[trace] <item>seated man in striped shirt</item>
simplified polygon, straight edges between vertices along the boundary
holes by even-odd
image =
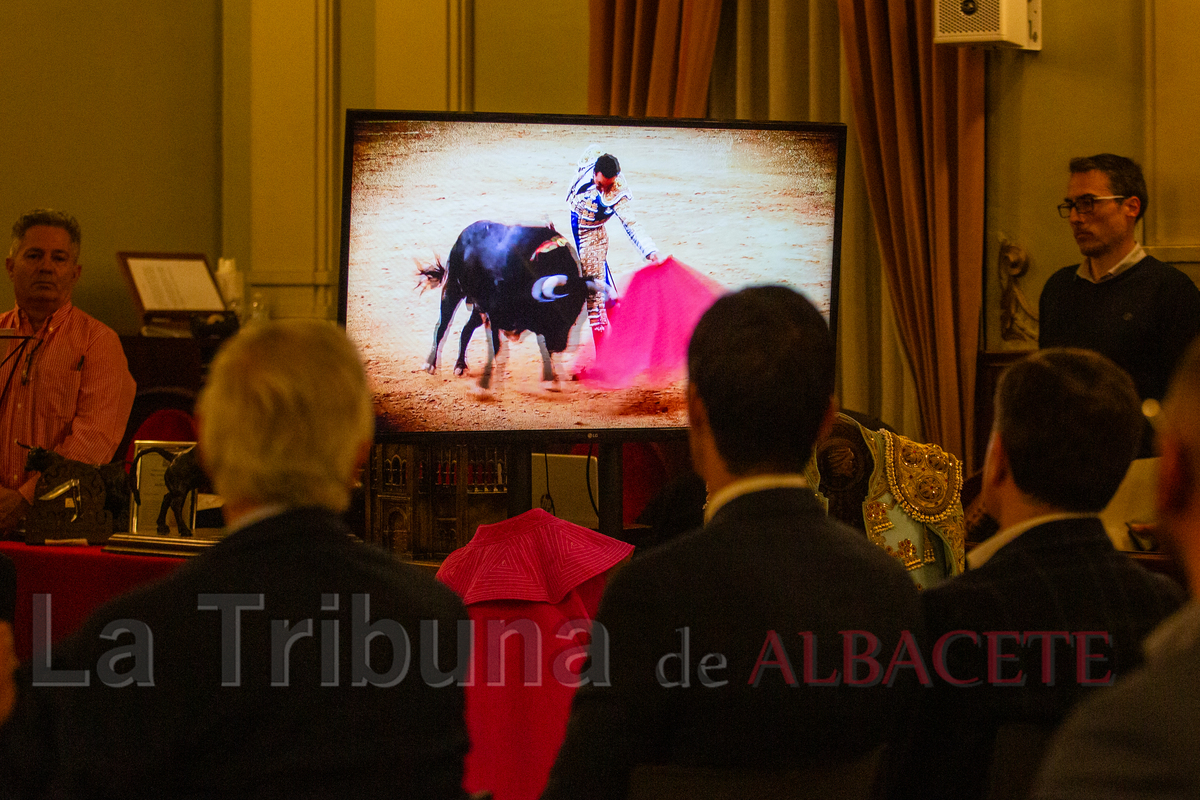
[[[31,506],[39,473],[27,473],[24,467],[28,446],[40,446],[72,459],[93,464],[110,462],[124,433],[136,389],[117,333],[71,304],[72,291],[80,275],[80,225],[74,217],[58,211],[39,209],[23,215],[13,224],[13,238],[5,263],[13,288],[17,307],[0,316],[0,329],[10,329],[17,337],[0,341],[0,485],[0,531],[17,526]]]

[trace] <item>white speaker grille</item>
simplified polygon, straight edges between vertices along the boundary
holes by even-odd
[[[999,0],[938,0],[938,34],[949,34],[997,33],[1000,29],[1000,17]]]

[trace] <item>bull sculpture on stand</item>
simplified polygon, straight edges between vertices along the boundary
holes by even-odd
[[[210,481],[200,465],[195,446],[181,452],[155,447],[145,448],[135,457],[133,470],[136,475],[136,461],[149,453],[158,454],[169,462],[163,478],[166,490],[156,522],[157,533],[164,535],[171,533],[166,518],[169,510],[174,516],[179,535],[183,537],[192,537],[192,530],[184,513],[185,503],[190,494],[192,498],[193,517],[198,493],[211,493],[213,489]],[[140,495],[135,487],[133,491],[134,499],[140,504]]]
[[[26,540],[30,543],[43,543],[48,540],[85,539],[90,544],[103,544],[117,530],[127,530],[129,525],[130,489],[124,464],[120,462],[97,466],[73,460],[41,447],[32,447],[27,457],[25,470],[41,472],[35,490],[35,501],[26,517]]]
[[[37,545],[48,540],[86,540],[88,544],[104,544],[115,531],[128,531],[130,526],[131,497],[140,505],[140,495],[136,487],[132,486],[123,461],[97,466],[73,460],[41,447],[32,447],[27,457],[25,470],[41,472],[35,491],[35,501],[26,518],[26,541]],[[192,496],[193,508],[197,493],[212,491],[210,482],[200,466],[194,447],[181,453],[159,448],[149,448],[138,453],[132,465],[135,474],[138,459],[148,453],[157,453],[169,462],[164,477],[166,489],[157,519],[157,533],[166,535],[171,531],[166,519],[169,511],[174,514],[180,536],[191,537],[192,531],[183,512],[187,497]]]

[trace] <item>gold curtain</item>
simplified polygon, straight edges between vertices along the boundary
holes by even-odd
[[[874,214],[884,270],[895,307],[900,335],[914,372],[926,437],[961,457],[969,468],[974,468],[973,435],[975,377],[982,295],[984,192],[984,58],[979,50],[932,45],[932,3],[927,0],[839,0],[840,22],[870,204]]]
[[[590,0],[588,110],[590,114],[642,117],[704,117],[707,111],[709,81],[721,9],[721,0]]]
[[[841,406],[877,417],[911,439],[925,440],[915,382],[899,337],[888,289],[884,280],[880,253],[867,192],[840,35],[837,7],[828,0],[726,0],[713,68],[710,117],[790,121],[845,122],[848,127],[838,308],[838,373],[835,387]]]

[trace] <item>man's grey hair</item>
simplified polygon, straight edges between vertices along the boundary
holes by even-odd
[[[51,209],[35,209],[20,216],[12,226],[12,239],[8,255],[9,259],[15,256],[26,234],[30,228],[41,225],[60,228],[68,233],[69,239],[74,248],[74,256],[77,261],[81,247],[81,228],[79,222],[72,215]]]
[[[259,505],[280,503],[290,507],[320,506],[340,513],[347,508],[361,446],[373,437],[373,406],[360,356],[345,334],[333,324],[318,320],[289,320],[250,325],[226,343],[213,361],[206,384],[196,404],[200,421],[200,454],[217,492],[229,501]]]

